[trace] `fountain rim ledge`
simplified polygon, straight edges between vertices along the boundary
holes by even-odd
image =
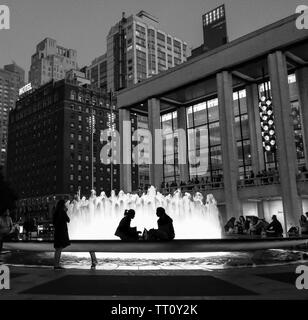
[[[87,252],[92,251],[96,252],[117,253],[128,252],[132,253],[183,252],[232,252],[273,249],[285,249],[294,248],[300,246],[304,246],[308,247],[308,237],[298,237],[296,238],[247,239],[218,239],[196,240],[175,240],[166,242],[160,241],[146,241],[124,242],[117,240],[72,240],[71,245],[64,249],[63,252]],[[16,251],[45,252],[54,252],[53,241],[41,241],[23,240],[21,241],[14,241],[4,242],[3,250]]]

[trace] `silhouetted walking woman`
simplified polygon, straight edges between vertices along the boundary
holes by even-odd
[[[54,268],[57,269],[63,269],[60,265],[61,254],[63,249],[70,245],[70,241],[68,233],[67,223],[71,222],[67,214],[67,209],[65,205],[65,201],[63,200],[59,200],[56,207],[53,217],[54,233],[54,245],[55,251],[54,264]]]

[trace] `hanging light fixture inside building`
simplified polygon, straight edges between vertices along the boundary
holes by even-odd
[[[264,78],[264,82],[262,86],[264,95],[261,96],[259,100],[259,109],[261,124],[261,129],[263,144],[264,149],[268,152],[276,152],[276,137],[274,121],[274,115],[272,103],[272,100],[268,91],[270,85]]]

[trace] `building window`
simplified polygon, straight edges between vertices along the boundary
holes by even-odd
[[[299,95],[296,76],[295,74],[290,74],[288,77],[289,88],[291,101],[291,115],[293,122],[295,145],[299,170],[304,169],[305,165],[305,153],[302,123],[302,117],[301,108],[299,100]]]
[[[179,181],[180,171],[179,173],[178,156],[178,134],[175,132],[178,126],[177,121],[177,112],[174,112],[163,115],[161,118],[161,125],[163,132],[163,154],[164,172],[163,170],[164,178],[164,183],[170,183]]]
[[[235,120],[235,135],[237,144],[239,164],[239,168],[240,178],[243,179],[246,177],[248,177],[252,169],[251,156],[251,144],[249,130],[249,122],[247,108],[246,89],[234,92],[233,97],[233,101]]]
[[[70,99],[72,100],[76,100],[76,92],[72,90],[71,92],[71,96]]]
[[[187,108],[186,113],[187,113],[188,141],[189,167],[190,175],[190,179],[203,177],[208,181],[217,181],[222,178],[222,157],[221,142],[218,103],[218,99],[214,98],[192,106]]]

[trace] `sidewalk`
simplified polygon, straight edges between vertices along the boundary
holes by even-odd
[[[169,300],[191,299],[198,300],[237,299],[273,299],[277,300],[292,299],[308,300],[308,290],[297,290],[295,286],[296,274],[295,275],[296,263],[286,266],[239,268],[221,270],[99,270],[98,271],[69,269],[62,271],[55,271],[49,268],[10,267],[11,277],[11,290],[0,290],[0,300],[15,299],[33,300],[38,299],[72,299],[131,300],[148,300],[152,299]]]

